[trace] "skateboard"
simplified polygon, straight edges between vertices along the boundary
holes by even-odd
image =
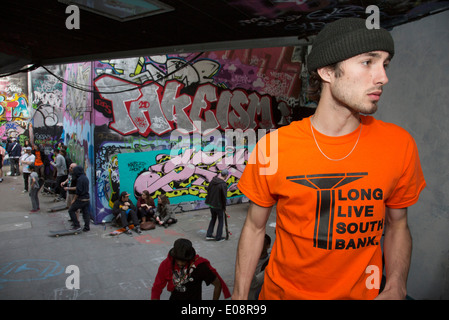
[[[110,233],[111,236],[116,236],[121,234],[125,232],[127,230],[124,228],[120,228],[116,230],[111,232]],[[134,229],[134,225],[128,225],[129,229]]]
[[[225,224],[226,234],[225,239],[228,240],[229,240],[229,235],[231,235],[231,232],[229,231],[228,224],[228,216],[226,211],[224,212],[225,220]]]
[[[66,203],[63,204],[54,206],[48,209],[48,212],[54,212],[61,211],[67,209],[67,207]]]
[[[82,233],[82,231],[81,230],[73,231],[65,229],[64,230],[52,231],[50,229],[50,236],[54,237],[58,237],[68,235],[76,235]]]

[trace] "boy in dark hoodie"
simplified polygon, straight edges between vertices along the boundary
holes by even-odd
[[[73,230],[81,230],[80,224],[78,219],[76,215],[77,210],[81,210],[83,217],[84,223],[84,227],[83,231],[90,231],[90,224],[89,205],[90,201],[89,190],[89,182],[84,172],[83,167],[77,165],[72,172],[73,179],[76,180],[76,188],[75,195],[68,212],[73,223]]]
[[[207,194],[205,202],[210,208],[211,214],[212,215],[206,235],[206,240],[210,240],[223,241],[224,239],[222,236],[224,216],[226,208],[227,193],[227,189],[226,178],[228,174],[228,170],[224,169],[220,173],[219,175],[214,177],[210,183],[207,189]],[[215,224],[218,217],[218,221],[217,232],[214,239],[213,234]]]

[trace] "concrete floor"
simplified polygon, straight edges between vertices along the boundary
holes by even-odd
[[[91,225],[91,231],[77,235],[54,238],[49,236],[49,230],[59,230],[69,226],[67,210],[52,212],[46,211],[57,204],[52,197],[40,195],[41,209],[39,213],[30,213],[31,205],[28,193],[23,194],[23,178],[6,176],[0,186],[0,299],[41,300],[149,300],[152,286],[160,263],[165,259],[175,240],[181,237],[190,239],[199,255],[209,259],[227,284],[231,292],[233,288],[236,248],[249,203],[228,206],[229,227],[232,234],[229,240],[221,242],[205,241],[205,236],[210,217],[209,209],[177,214],[178,222],[166,229],[161,227],[132,236],[124,234],[113,237],[108,234],[115,229],[109,225]],[[68,266],[77,266],[80,274],[80,289],[67,289],[66,282],[73,275],[73,271],[67,270]],[[267,233],[275,240],[274,228],[275,214],[273,212],[267,225]],[[203,300],[212,299],[213,286],[208,287],[203,284]],[[161,298],[167,300],[170,295],[165,289]]]

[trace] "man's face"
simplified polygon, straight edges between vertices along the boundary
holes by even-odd
[[[377,111],[377,104],[382,93],[382,88],[388,81],[385,69],[389,63],[390,59],[389,53],[384,51],[374,51],[367,53],[361,54],[341,62],[340,67],[342,71],[338,77],[335,73],[331,76],[330,88],[332,96],[337,106],[343,106],[348,108],[357,113],[372,114]]]
[[[187,263],[187,261],[186,261],[175,259],[176,264],[181,268],[183,268]]]

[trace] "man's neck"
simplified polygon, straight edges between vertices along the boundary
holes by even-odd
[[[311,119],[312,123],[314,129],[325,135],[337,137],[338,136],[342,136],[350,133],[357,129],[361,121],[359,113],[353,111],[347,107],[339,105],[328,99],[321,99],[315,112]]]

